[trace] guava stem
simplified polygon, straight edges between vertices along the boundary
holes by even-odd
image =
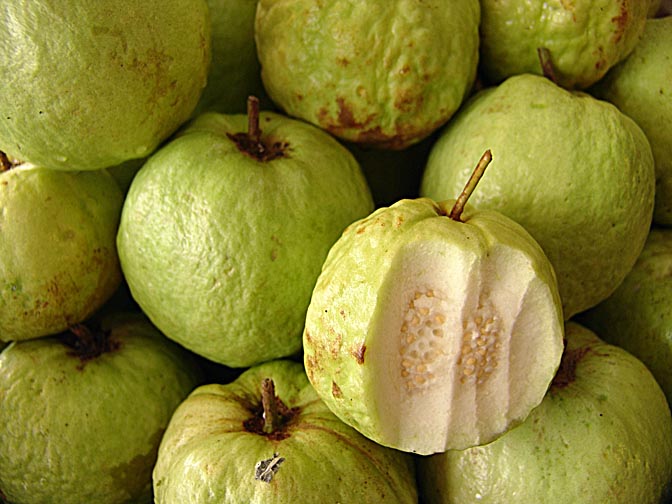
[[[273,380],[269,378],[262,379],[261,389],[261,393],[263,412],[263,417],[264,423],[263,428],[263,432],[267,434],[271,434],[278,428],[279,418],[277,404],[275,393],[275,389]]]
[[[472,194],[483,175],[486,168],[492,160],[492,155],[489,148],[481,157],[478,163],[459,197],[458,197],[449,214],[450,218],[456,221],[461,221],[461,216],[468,200]]]
[[[7,171],[13,167],[13,163],[12,163],[4,152],[0,151],[0,172],[4,172]]]
[[[260,108],[259,99],[254,96],[249,96],[247,101],[248,135],[250,142],[254,145],[259,144],[261,140],[261,132],[259,122]]]
[[[69,327],[69,331],[75,335],[79,339],[83,346],[90,348],[95,345],[96,339],[93,333],[89,327],[83,324],[79,323]]]
[[[554,66],[552,62],[551,54],[549,49],[544,47],[537,48],[538,57],[541,65],[542,71],[544,76],[556,84],[558,83],[557,77]]]

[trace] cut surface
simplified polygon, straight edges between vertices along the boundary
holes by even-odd
[[[444,241],[422,242],[415,241],[403,248],[395,259],[378,306],[377,320],[369,336],[369,380],[373,393],[372,416],[380,421],[381,443],[421,454],[438,452],[450,448],[460,449],[489,441],[526,417],[541,401],[557,368],[561,348],[559,322],[554,312],[553,295],[548,285],[539,279],[529,258],[519,251],[502,245],[494,246],[485,254],[452,253]]]

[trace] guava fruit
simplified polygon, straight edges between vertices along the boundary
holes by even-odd
[[[206,84],[199,101],[192,115],[197,116],[208,111],[224,113],[245,113],[247,97],[253,95],[260,99],[263,109],[269,108],[272,104],[265,92],[261,78],[261,68],[258,60],[254,35],[254,23],[257,0],[207,0],[211,22],[211,62]]]
[[[134,179],[125,200],[117,240],[122,269],[135,301],[164,334],[201,356],[231,367],[244,367],[299,352],[305,314],[315,282],[327,252],[348,224],[372,211],[373,201],[366,181],[353,155],[333,138],[312,125],[275,113],[258,111],[249,115],[203,114],[148,159]]]
[[[206,82],[210,58],[210,23],[206,0],[122,0],[111,2],[72,0],[65,2],[58,0],[17,0],[4,3],[0,27],[0,71],[4,88],[0,96],[0,149],[21,160],[57,169],[76,170],[92,170],[116,165],[128,160],[147,156],[189,117],[199,99]]]
[[[162,440],[153,476],[156,503],[206,504],[333,502],[359,504],[386,502],[417,504],[414,463],[410,455],[380,446],[362,436],[335,417],[318,397],[308,381],[300,363],[284,360],[275,360],[248,369],[234,382],[224,385],[214,383],[198,387],[176,410]]]
[[[75,324],[84,321],[106,302],[120,285],[122,277],[115,241],[123,200],[123,194],[112,177],[104,171],[67,172],[24,163],[0,172],[0,340],[22,340],[58,333]]]
[[[421,184],[420,195],[436,199],[449,198],[458,191],[468,175],[470,160],[488,148],[498,153],[471,202],[479,208],[500,211],[523,226],[541,246],[555,269],[566,319],[599,303],[612,293],[632,267],[646,240],[653,213],[655,181],[653,157],[648,140],[636,123],[611,104],[582,92],[565,90],[544,77],[528,74],[512,77],[499,85],[482,90],[473,97],[443,131],[430,153]]]
[[[672,304],[672,230],[661,228],[652,228],[643,250],[634,266],[615,292],[607,299],[592,309],[580,314],[578,320],[596,333],[607,342],[624,348],[642,361],[653,373],[666,395],[668,403],[672,404],[672,317],[670,310]]]
[[[0,353],[0,492],[12,504],[151,503],[151,475],[161,438],[175,408],[199,383],[200,371],[189,353],[164,337],[143,317],[137,314],[116,314],[90,325],[78,325],[56,336],[12,343]]]
[[[308,377],[322,399],[339,418],[379,444],[404,451],[427,454],[489,442],[525,418],[542,399],[559,365],[563,344],[562,312],[554,272],[539,246],[521,226],[497,212],[466,208],[461,219],[451,218],[453,201],[437,202],[424,198],[402,200],[352,224],[331,249],[316,284],[307,314],[304,335],[304,361]]]
[[[612,69],[597,85],[590,89],[591,94],[615,104],[621,111],[633,119],[642,129],[647,136],[652,148],[656,170],[656,187],[653,219],[657,224],[672,226],[672,127],[672,55],[672,16],[647,20],[641,40],[627,59]]]
[[[463,451],[450,450],[444,453],[417,459],[419,488],[426,503],[509,503],[526,504],[546,502],[556,504],[656,504],[668,502],[672,477],[672,418],[663,392],[645,365],[623,349],[606,343],[585,327],[570,321],[566,327],[567,346],[560,369],[546,397],[525,422],[488,445],[473,447]]]
[[[563,0],[552,0],[541,2],[533,2],[517,0],[485,0],[481,2],[482,19],[480,27],[481,39],[479,64],[483,75],[491,83],[496,84],[512,76],[529,73],[543,74],[537,52],[540,47],[549,50],[559,85],[568,88],[586,89],[603,77],[610,68],[627,57],[639,41],[649,12],[650,2],[646,0],[625,1],[621,0],[577,0],[570,2]]]
[[[264,86],[271,99],[286,113],[314,124],[343,140],[381,148],[400,149],[425,138],[449,119],[461,104],[475,80],[478,58],[480,8],[478,0],[455,0],[450,2],[403,0],[336,1],[294,0],[260,0],[256,14],[255,35]]]

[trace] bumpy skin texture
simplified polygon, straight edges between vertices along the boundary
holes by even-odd
[[[672,16],[662,18],[648,19],[641,41],[629,57],[610,71],[590,92],[599,98],[612,102],[623,112],[637,122],[649,139],[653,152],[656,170],[656,197],[653,219],[655,223],[672,227],[672,127],[672,38]]]
[[[672,404],[672,330],[672,314],[669,308],[672,303],[672,230],[654,228],[650,233],[644,248],[632,270],[612,296],[594,308],[581,315],[580,321],[592,329],[606,341],[626,349],[647,365],[662,387],[670,404]]]
[[[316,284],[306,318],[304,334],[304,362],[308,377],[322,399],[338,417],[378,443],[401,450],[424,454],[488,442],[520,421],[540,402],[558,366],[562,349],[562,317],[559,297],[552,268],[540,248],[522,228],[501,214],[467,208],[460,223],[452,221],[442,212],[450,210],[452,202],[437,203],[425,198],[400,201],[352,224],[330,251]],[[504,328],[494,334],[495,350],[487,350],[501,361],[494,366],[506,375],[487,370],[484,381],[493,373],[493,379],[518,383],[525,393],[514,392],[515,386],[494,390],[490,384],[475,386],[459,379],[470,370],[460,363],[463,335],[450,333],[440,350],[442,357],[420,359],[433,351],[424,336],[418,336],[418,344],[406,350],[387,337],[388,331],[407,341],[404,318],[395,326],[398,313],[413,303],[413,291],[428,289],[427,276],[445,277],[439,270],[448,261],[471,273],[466,285],[455,277],[431,284],[432,298],[457,307],[458,315],[439,311],[440,304],[435,304],[423,315],[423,308],[413,313],[418,319],[414,325],[426,325],[433,317],[445,318],[436,329],[444,330],[454,317],[464,332],[479,315],[476,306],[482,303],[493,309],[483,311],[483,318],[506,319]],[[437,432],[449,425],[454,416],[435,403],[470,408],[476,403],[474,418],[451,425],[447,438],[419,427],[405,431],[398,427],[415,411],[405,411],[417,383],[405,371],[414,371],[404,361],[432,369],[435,377],[423,372],[420,394],[436,396],[432,390],[441,389],[439,382],[453,382],[453,386],[425,407],[426,415],[437,416]],[[478,411],[481,397],[506,395],[509,407],[489,413]],[[407,282],[412,286],[410,303],[406,298],[399,307],[390,302],[397,283]],[[498,255],[500,264],[515,263],[520,269],[513,272],[499,266],[483,274],[477,270],[485,259]],[[503,306],[510,299],[520,300],[520,290],[536,292],[533,303],[517,301],[513,317],[507,318]],[[406,250],[414,250],[408,261],[432,264],[409,272],[402,264]],[[529,326],[521,313],[530,308],[534,304],[535,316]],[[388,393],[381,395],[379,382],[393,380]],[[431,249],[438,251],[429,262],[423,255]],[[528,327],[513,337],[510,333],[519,325]],[[488,330],[477,322],[484,335]],[[535,356],[531,361],[525,355],[531,353]],[[501,355],[495,349],[505,347]],[[394,368],[388,376],[387,367]]]
[[[478,57],[478,27],[480,16],[479,2],[475,0],[457,0],[450,2],[405,0],[343,1],[289,0],[261,0],[257,11],[256,28],[257,49],[262,66],[262,78],[270,97],[288,114],[309,121],[345,140],[387,148],[402,148],[423,138],[448,120],[461,103],[474,81]]]
[[[653,158],[648,140],[640,128],[613,105],[580,92],[568,92],[541,76],[523,75],[510,78],[499,86],[484,90],[473,99],[448,126],[432,149],[422,181],[421,194],[436,199],[453,197],[460,190],[474,163],[487,148],[492,150],[493,160],[470,201],[479,208],[498,210],[524,226],[541,245],[556,270],[566,319],[599,303],[614,291],[633,265],[646,240],[653,212],[655,181]]]
[[[110,504],[151,503],[151,474],[161,438],[174,410],[199,382],[200,373],[190,355],[164,337],[143,318],[130,316],[104,326],[112,330],[111,341],[115,349],[89,360],[83,360],[56,337],[13,343],[0,353],[0,443],[0,490],[9,502],[16,504],[79,504],[85,502]]]
[[[489,445],[469,449],[461,452],[451,451],[420,460],[418,465],[419,485],[428,504],[477,502],[487,504],[514,502],[522,504],[545,502],[557,504],[628,503],[655,504],[664,502],[672,476],[672,419],[664,394],[647,368],[639,360],[620,348],[607,344],[586,328],[570,321],[566,329],[568,350],[560,370],[564,384],[556,381],[542,403],[525,422]],[[574,373],[567,373],[563,369],[572,361],[575,366]]]
[[[541,2],[533,0],[483,0],[482,10],[480,62],[484,75],[492,82],[499,82],[511,76],[526,73],[543,74],[537,51],[541,46],[549,50],[559,85],[564,87],[581,89],[590,86],[603,77],[612,66],[626,58],[636,45],[643,31],[650,5],[649,0],[581,0],[577,1],[553,0]]]
[[[85,170],[109,167],[130,159],[147,156],[192,113],[205,84],[210,55],[209,17],[205,0],[163,0],[106,2],[48,0],[44,1],[20,0],[4,4],[0,30],[0,72],[4,86],[0,98],[0,149],[21,160],[60,169]]]
[[[135,177],[124,204],[117,242],[122,268],[135,300],[164,334],[205,357],[233,367],[242,367],[299,352],[304,318],[314,283],[329,248],[352,221],[369,213],[374,208],[370,191],[354,157],[329,135],[308,124],[271,113],[261,113],[262,137],[270,144],[285,144],[286,156],[263,162],[241,153],[228,135],[247,131],[247,116],[203,115],[183,133],[152,156]]]
[[[246,101],[249,95],[254,95],[263,100],[262,104],[270,105],[270,99],[266,96],[261,79],[261,69],[257,56],[254,35],[254,23],[257,0],[208,0],[211,22],[211,42],[212,62],[209,69],[207,83],[199,102],[193,114],[195,116],[207,111],[214,111],[224,113],[244,113],[246,109]]]
[[[123,194],[112,177],[106,172],[64,172],[24,164],[0,174],[0,341],[21,340],[57,333],[87,318],[112,295],[122,280],[115,242],[123,199]]]
[[[154,488],[157,504],[181,503],[186,504],[276,504],[333,502],[359,504],[386,502],[404,504],[417,503],[413,461],[408,455],[382,447],[365,438],[336,418],[318,397],[306,378],[301,364],[288,361],[273,361],[250,369],[229,385],[211,384],[199,387],[177,409],[163,438],[154,472]],[[276,394],[289,409],[296,408],[296,415],[275,434],[265,435],[245,430],[243,423],[259,414],[261,405],[260,385],[265,377],[274,380]],[[275,455],[284,458],[269,483],[255,478],[255,466],[261,461],[272,459]]]

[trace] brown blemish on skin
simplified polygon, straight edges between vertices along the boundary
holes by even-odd
[[[342,58],[336,58],[336,61],[337,65],[344,67],[347,67],[350,63],[348,59],[346,58],[340,57]]]
[[[335,398],[339,399],[343,397],[342,391],[338,385],[334,382],[332,380],[332,396]]]
[[[551,384],[551,390],[563,389],[572,384],[576,378],[576,369],[578,364],[590,349],[585,347],[569,350],[565,350],[558,370]]]
[[[619,5],[619,14],[611,18],[611,20],[615,25],[615,32],[613,38],[614,44],[618,44],[622,38],[626,30],[629,21],[628,2],[622,1]]]
[[[362,345],[356,349],[353,354],[355,357],[357,361],[357,363],[361,365],[364,364],[365,359],[366,345]]]

